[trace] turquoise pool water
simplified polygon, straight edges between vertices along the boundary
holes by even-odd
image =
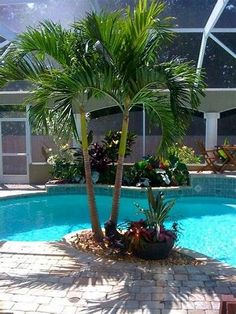
[[[0,200],[0,240],[31,241],[48,241],[61,239],[64,235],[73,231],[90,228],[87,206],[87,199],[85,195],[66,195],[44,196]],[[236,200],[229,198],[205,197],[182,197],[177,200],[175,206],[171,212],[171,216],[166,225],[171,225],[172,221],[178,221],[182,229],[178,245],[187,248],[193,249],[209,256],[230,264],[236,267]],[[123,197],[121,201],[120,221],[131,219],[136,220],[143,216],[137,213],[137,209],[134,205],[134,199]],[[96,198],[101,222],[104,223],[109,217],[109,212],[111,201],[111,197],[98,195]],[[147,205],[146,199],[137,199],[140,205]]]

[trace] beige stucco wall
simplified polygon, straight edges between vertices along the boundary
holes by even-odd
[[[33,163],[29,165],[29,184],[44,184],[49,180],[51,176],[50,175],[51,165],[50,165],[46,163]]]

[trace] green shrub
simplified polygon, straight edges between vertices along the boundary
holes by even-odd
[[[124,176],[123,184],[127,185],[146,186],[151,185],[151,186],[188,185],[189,183],[189,173],[185,164],[181,162],[176,156],[172,155],[165,161],[161,161],[158,157],[152,156],[147,157],[142,160],[135,163],[135,164],[125,171]]]
[[[110,131],[106,133],[106,134],[104,139],[101,144],[97,143],[92,143],[92,132],[88,133],[90,134],[89,143],[90,141],[89,151],[91,167],[92,172],[98,174],[98,181],[95,183],[113,184],[115,180],[115,168],[114,163],[117,162],[118,156],[119,145],[120,137],[120,132],[114,131]],[[58,153],[50,156],[47,161],[52,165],[52,169],[51,174],[54,179],[64,180],[68,182],[84,182],[84,173],[83,156],[81,148],[69,148],[69,146],[65,146],[60,149]],[[127,148],[126,157],[130,154],[132,150],[132,145],[134,144],[136,136],[132,133],[128,133]]]
[[[177,142],[176,144],[170,147],[169,147],[168,151],[169,155],[173,155],[179,158],[180,161],[186,164],[200,164],[201,162],[201,156],[196,155],[196,154],[193,148],[188,146],[178,144]]]
[[[121,133],[120,131],[108,131],[105,135],[104,140],[102,141],[104,149],[105,149],[107,156],[111,163],[115,163],[118,159],[119,143],[120,143]],[[126,150],[125,157],[129,156],[131,154],[132,150],[132,146],[134,145],[136,137],[137,137],[134,133],[130,132],[128,132],[127,137]]]
[[[81,181],[84,176],[84,174],[83,165],[79,162],[77,162],[73,155],[73,153],[70,149],[66,148],[59,150],[58,154],[51,155],[48,159],[48,163],[52,165],[52,167],[51,174],[54,179],[63,180],[67,182],[77,182]]]

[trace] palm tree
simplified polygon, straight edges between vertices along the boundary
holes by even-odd
[[[91,74],[96,68],[96,63],[92,55],[89,55],[86,60],[80,56],[85,52],[85,43],[80,36],[71,30],[65,30],[60,25],[49,22],[44,22],[38,29],[30,28],[25,32],[18,36],[17,40],[12,44],[9,52],[2,61],[0,69],[0,85],[3,86],[10,82],[21,80],[31,83],[32,89],[32,94],[28,97],[25,102],[35,104],[31,109],[31,117],[37,125],[42,125],[46,121],[46,117],[53,115],[57,117],[58,129],[63,129],[68,120],[71,124],[76,137],[79,132],[81,136],[86,182],[92,229],[95,239],[99,241],[103,239],[103,234],[100,224],[96,207],[95,200],[88,149],[86,113],[89,96],[87,91],[87,86],[94,85],[92,80],[97,78]],[[74,118],[74,113],[80,113],[80,118],[81,130],[77,130]]]
[[[118,211],[123,172],[123,167],[129,122],[129,112],[133,107],[143,105],[152,118],[162,129],[162,140],[159,146],[158,153],[164,156],[168,146],[184,134],[189,118],[189,109],[196,109],[200,103],[199,95],[203,95],[203,89],[204,85],[201,78],[197,76],[195,67],[190,63],[182,63],[176,60],[164,63],[159,62],[159,56],[164,45],[172,40],[173,35],[169,28],[169,19],[159,19],[165,7],[163,3],[153,1],[149,4],[147,0],[140,0],[132,12],[129,8],[110,13],[103,12],[98,14],[94,13],[89,14],[82,22],[75,24],[75,28],[82,33],[92,43],[91,47],[96,48],[97,54],[103,58],[103,79],[100,83],[99,89],[119,106],[123,114],[122,130],[120,144],[110,220],[116,225],[118,218]]]
[[[160,20],[160,15],[164,9],[164,5],[155,1],[148,5],[147,0],[140,0],[133,12],[128,8],[124,11],[92,13],[81,21],[74,24],[71,30],[65,30],[59,25],[48,22],[43,23],[39,29],[30,28],[24,33],[19,36],[17,41],[13,44],[0,69],[0,82],[1,86],[11,81],[24,80],[32,83],[32,94],[27,101],[34,104],[31,111],[36,122],[44,122],[47,115],[57,111],[58,123],[61,127],[69,120],[76,134],[75,122],[73,114],[79,111],[81,119],[81,132],[82,146],[84,157],[87,189],[92,227],[96,239],[101,240],[103,236],[97,214],[88,155],[87,128],[85,114],[88,109],[88,99],[104,96],[118,106],[123,113],[122,133],[120,144],[111,215],[112,222],[117,223],[120,194],[123,171],[123,167],[129,122],[129,111],[136,106],[145,105],[147,111],[151,114],[162,129],[162,140],[158,151],[164,155],[169,144],[184,133],[187,120],[186,107],[197,108],[199,101],[198,95],[202,93],[203,82],[196,76],[194,67],[188,63],[181,63],[174,61],[167,63],[160,63],[158,57],[164,44],[171,41],[173,34],[168,30],[169,24],[168,19]]]

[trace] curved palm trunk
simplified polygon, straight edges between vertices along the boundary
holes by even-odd
[[[125,109],[123,116],[122,129],[120,142],[119,149],[119,154],[117,164],[116,175],[114,189],[112,205],[112,208],[110,220],[116,225],[118,220],[119,204],[121,189],[123,173],[124,160],[126,149],[127,136],[128,132],[129,120],[129,110]]]
[[[102,241],[103,237],[103,234],[99,220],[97,211],[96,207],[94,191],[91,173],[91,169],[89,156],[88,151],[87,127],[87,125],[85,113],[83,109],[80,110],[81,128],[81,133],[82,147],[84,162],[85,176],[86,182],[86,186],[88,198],[89,207],[90,215],[92,230],[94,234],[94,238],[98,241]]]

